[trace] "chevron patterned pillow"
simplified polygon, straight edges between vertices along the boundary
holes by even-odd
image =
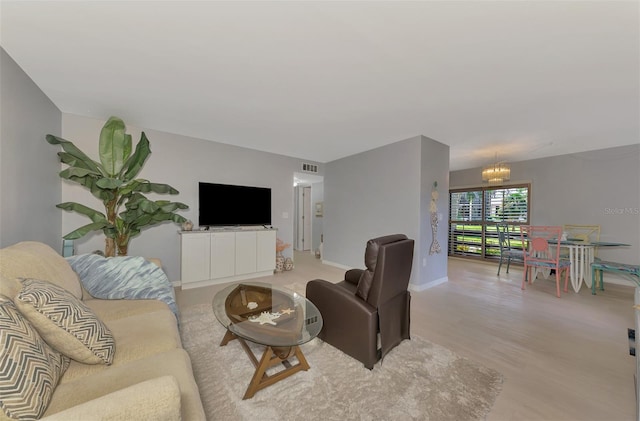
[[[21,279],[22,288],[14,300],[16,306],[26,319],[30,321],[43,338],[58,351],[77,361],[88,364],[112,364],[115,352],[115,343],[112,333],[104,323],[97,318],[93,311],[71,293],[61,287],[46,281],[30,279]]]
[[[60,378],[69,365],[69,358],[56,351],[47,344],[7,297],[0,296],[0,408],[6,417],[23,420],[32,420],[39,419],[47,409],[55,388]]]

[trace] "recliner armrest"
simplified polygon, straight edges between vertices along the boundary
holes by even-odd
[[[364,316],[369,317],[377,312],[376,308],[372,306],[349,290],[336,284],[320,279],[315,279],[308,282],[306,286],[306,298],[313,302],[320,311],[324,318],[331,314],[338,314],[343,317],[350,313],[360,313]]]
[[[323,319],[323,325],[319,338],[357,359],[363,362],[370,370],[378,359],[377,351],[378,314],[377,309],[355,295],[354,291],[346,286],[331,283],[327,281],[317,279],[308,282],[306,288],[306,296],[319,310]]]
[[[345,274],[345,281],[346,281],[352,284],[357,285],[359,282],[361,276],[364,271],[363,269],[350,269],[352,270],[348,270]]]

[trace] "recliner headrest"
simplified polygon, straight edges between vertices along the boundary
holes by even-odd
[[[367,269],[373,272],[375,269],[376,264],[379,250],[380,246],[388,244],[407,239],[407,236],[403,234],[393,234],[372,239],[367,242],[365,253],[365,265]]]
[[[364,300],[367,300],[368,295],[371,288],[378,258],[379,251],[382,246],[400,241],[407,240],[407,236],[403,234],[393,234],[372,239],[367,242],[365,253],[365,263],[366,269],[362,274],[358,283],[356,294]]]

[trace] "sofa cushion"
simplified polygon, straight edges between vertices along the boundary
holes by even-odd
[[[65,410],[46,417],[46,421],[93,420],[98,413],[101,420],[120,420],[124,421],[133,420],[173,421],[181,419],[181,395],[179,385],[174,376],[162,376],[127,387],[77,405]]]
[[[141,300],[119,299],[90,299],[82,301],[97,315],[97,317],[108,325],[110,321],[126,318],[140,314],[150,313],[160,311],[170,311],[168,305],[162,301],[149,299]]]
[[[130,362],[119,366],[113,365],[99,372],[78,378],[71,382],[60,384],[56,390],[54,397],[44,416],[48,416],[75,406],[117,391],[144,381],[167,375],[174,377],[177,381],[180,389],[181,413],[181,420],[205,420],[204,412],[197,385],[194,378],[190,358],[184,349],[173,349],[173,350],[149,356],[143,359]],[[169,312],[165,312],[170,316],[173,315]]]
[[[77,298],[82,299],[82,288],[78,277],[66,260],[59,254],[49,246],[43,243],[30,241],[21,242],[6,248],[0,249],[0,273],[3,278],[30,278],[48,281],[61,287],[72,293]],[[13,294],[8,296],[13,299]]]
[[[64,383],[100,372],[107,371],[130,362],[144,359],[152,355],[181,347],[181,342],[175,318],[165,305],[164,311],[142,314],[114,320],[104,321],[111,331],[117,344],[117,351],[111,366],[84,364],[73,360],[60,383]]]
[[[16,306],[20,311],[34,326],[45,340],[56,349],[74,360],[89,364],[111,364],[115,353],[115,341],[110,330],[86,305],[65,289],[46,281],[30,279],[22,279],[22,288],[14,300]]]
[[[21,285],[18,279],[14,278],[10,278],[6,277],[0,273],[0,295],[7,297],[12,299],[21,289]]]
[[[0,408],[7,417],[27,420],[36,419],[42,416],[47,408],[60,378],[69,364],[69,359],[49,346],[17,309],[11,300],[4,296],[0,296],[0,391]]]

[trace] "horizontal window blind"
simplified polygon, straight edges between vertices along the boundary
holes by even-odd
[[[520,243],[519,232],[519,226],[529,224],[530,194],[530,184],[482,187],[450,190],[449,255],[456,256],[492,259],[499,258],[500,251],[496,226],[496,222],[507,222],[510,226],[509,234],[512,239],[512,246],[516,246]]]
[[[504,222],[514,222],[521,223],[528,220],[528,188],[511,188],[489,189],[484,191],[485,208],[485,221]]]

